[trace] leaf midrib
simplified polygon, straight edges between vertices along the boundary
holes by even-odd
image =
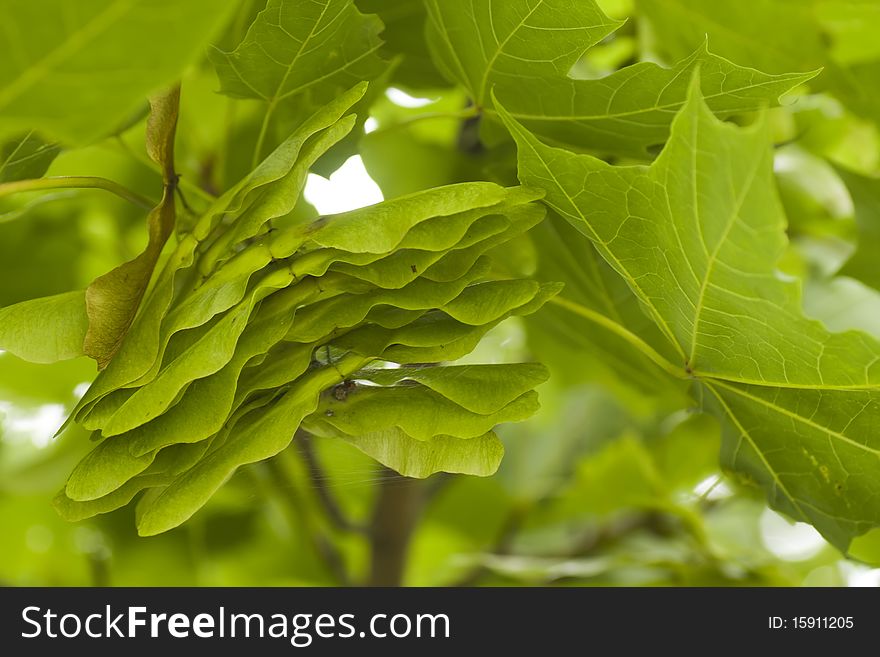
[[[736,224],[746,198],[753,186],[763,158],[752,158],[752,165],[745,183],[740,190],[725,226],[724,230],[707,261],[694,313],[694,318],[692,326],[692,335],[690,352],[688,358],[689,365],[693,367],[698,344],[699,327],[702,317],[705,299],[705,294],[714,272],[714,268],[722,248],[725,246],[730,233]],[[700,206],[695,204],[694,210],[697,225],[702,227],[703,223],[700,216]],[[692,162],[693,174],[695,180],[697,175],[696,162]],[[693,150],[696,154],[697,150],[695,143]],[[695,126],[699,123],[695,121]]]
[[[318,26],[323,21],[330,4],[330,0],[326,0],[317,21],[313,23],[308,35],[304,38],[287,68],[280,82],[272,96],[265,99],[273,106],[282,96],[282,91],[294,67],[306,46],[314,36]],[[284,29],[285,34],[290,35],[285,29],[281,27],[281,4],[278,8],[279,13],[278,18],[279,28]],[[335,20],[344,10],[344,6],[343,8],[333,20]]]
[[[880,457],[880,449],[876,449],[858,442],[844,434],[822,425],[804,416],[798,414],[767,400],[749,393],[734,386],[716,380],[716,381],[706,381],[706,385],[711,388],[717,385],[731,392],[778,413],[837,439],[855,448],[869,453],[876,457]]]
[[[809,517],[804,511],[794,496],[788,491],[787,487],[783,484],[776,471],[770,464],[747,429],[742,424],[721,395],[710,382],[706,382],[706,386],[713,394],[725,412],[740,432],[740,437],[748,442],[777,486],[788,499],[800,515],[803,520],[809,522]]]
[[[35,131],[31,130],[20,140],[5,159],[0,164],[0,178],[9,165],[12,164],[25,161],[35,156],[41,152],[42,148],[39,149],[30,156],[17,160],[12,160],[24,146],[31,137]]]
[[[499,42],[494,27],[494,22],[492,18],[493,6],[493,1],[489,0],[488,9],[492,29],[492,33],[496,41],[496,48],[491,58],[487,61],[480,85],[475,98],[476,104],[481,107],[485,104],[486,91],[489,75],[495,63],[505,47],[513,37],[525,24],[528,19],[544,4],[544,0],[538,0],[534,8],[532,8],[518,24],[512,29],[503,42]],[[479,25],[477,25],[475,20],[475,26],[479,33]]]
[[[684,352],[671,329],[659,311],[641,287],[592,227],[564,186],[559,181],[541,154],[528,138],[528,134],[523,136],[527,137],[522,142],[527,144],[535,156],[541,163],[544,169],[557,187],[565,196],[574,212],[581,217],[583,223],[590,231],[596,244],[601,246],[602,251],[606,258],[615,266],[615,270],[623,276],[631,287],[638,292],[639,297],[651,311],[657,325],[673,346],[684,359]],[[549,200],[544,200],[547,204],[552,206]],[[553,208],[564,215],[558,208]],[[517,123],[515,129],[520,130]]]

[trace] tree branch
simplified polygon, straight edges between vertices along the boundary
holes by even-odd
[[[380,586],[393,587],[402,585],[411,536],[420,515],[423,499],[423,486],[420,480],[404,477],[386,468],[382,468],[385,475],[380,485],[379,495],[375,505],[370,531],[371,545],[371,562],[369,576],[367,582],[368,586]]]

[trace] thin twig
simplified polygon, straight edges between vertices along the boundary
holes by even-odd
[[[278,102],[278,97],[269,102],[261,125],[257,140],[252,157],[251,168],[255,169],[262,159],[262,153],[267,135],[270,122]]]
[[[367,534],[368,530],[366,526],[353,522],[348,518],[327,486],[327,478],[315,451],[311,439],[311,435],[300,429],[296,435],[294,443],[298,446],[299,452],[307,467],[310,479],[323,509],[330,522],[337,530]]]
[[[685,379],[690,378],[690,374],[685,366],[677,367],[657,352],[641,338],[624,327],[603,315],[566,298],[557,296],[550,299],[550,302],[599,325],[622,338],[637,349],[655,364],[674,377]]]
[[[114,181],[100,177],[88,176],[58,176],[16,181],[0,184],[0,197],[25,192],[67,188],[82,189],[99,189],[110,192],[123,199],[149,210],[156,207],[158,203]]]
[[[267,469],[275,485],[276,491],[286,504],[292,513],[302,519],[304,525],[305,533],[310,539],[317,554],[340,585],[348,587],[351,583],[347,570],[345,559],[332,542],[315,526],[313,521],[309,518],[308,513],[302,506],[298,493],[279,458],[283,458],[286,452],[282,453],[266,462]]]
[[[146,154],[141,155],[139,152],[131,148],[121,137],[118,136],[114,141],[118,146],[120,150],[137,162],[155,172],[161,174],[161,170],[159,165],[151,160]],[[217,199],[201,187],[188,181],[187,179],[181,177],[178,181],[179,186],[199,197],[209,203],[211,203]]]

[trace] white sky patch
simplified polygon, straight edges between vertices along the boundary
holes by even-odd
[[[430,98],[414,97],[400,89],[393,87],[389,87],[386,91],[386,97],[393,103],[401,107],[410,108],[417,108],[432,104],[438,100],[435,98]]]
[[[349,211],[378,203],[384,200],[381,190],[367,172],[360,157],[356,155],[351,157],[327,179],[316,174],[309,174],[304,191],[305,199],[314,206],[320,214],[325,215]]]
[[[793,523],[781,515],[767,508],[762,515],[760,521],[761,536],[766,548],[776,556],[782,559],[793,561],[805,560],[814,556],[825,547],[826,543],[820,534],[810,525],[800,522]]]
[[[73,390],[73,395],[75,400],[79,401],[86,393],[91,386],[91,382],[83,382],[76,385]]]
[[[778,173],[782,173],[794,171],[797,169],[797,159],[792,154],[782,151],[774,154],[773,165],[774,172]]]
[[[364,124],[364,132],[368,134],[373,132],[378,129],[379,125],[377,119],[373,117],[369,117]]]
[[[859,564],[848,562],[841,562],[841,567],[845,574],[848,586],[853,587],[865,587],[880,588],[880,568],[872,568]]]
[[[696,485],[693,490],[694,495],[700,498],[704,497],[708,500],[718,500],[730,497],[733,493],[732,489],[717,475],[713,475],[703,480]]]
[[[66,417],[66,407],[62,404],[46,404],[33,408],[21,408],[8,404],[1,404],[0,411],[4,414],[3,423],[5,431],[4,438],[13,440],[29,440],[36,448],[41,449],[48,446],[57,430],[61,427]]]

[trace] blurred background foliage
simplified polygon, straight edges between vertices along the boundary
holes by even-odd
[[[649,369],[563,309],[549,306],[532,318],[509,320],[488,335],[470,362],[539,360],[551,367],[553,378],[540,389],[543,411],[529,422],[500,428],[507,452],[500,471],[490,479],[436,475],[421,483],[403,480],[340,440],[300,440],[271,462],[245,467],[185,526],[158,537],[137,538],[129,508],[73,525],[59,519],[49,502],[88,445],[88,435],[74,428],[53,440],[53,434],[95,373],[93,362],[83,359],[45,366],[0,354],[0,584],[17,585],[335,585],[364,581],[374,547],[367,530],[378,498],[407,490],[412,526],[403,581],[407,585],[879,585],[880,539],[871,534],[855,543],[853,560],[845,560],[807,525],[792,523],[766,508],[761,493],[741,486],[718,470],[719,430],[679,389],[651,385]],[[777,182],[790,223],[790,248],[780,267],[804,282],[806,312],[836,330],[858,328],[880,336],[880,280],[876,248],[880,243],[880,49],[871,1],[744,0],[736,3],[701,3],[714,20],[687,22],[685,0],[601,0],[606,13],[629,21],[579,62],[571,75],[596,79],[637,60],[673,64],[707,37],[714,53],[772,72],[825,68],[819,82],[771,111],[775,133]],[[459,116],[467,97],[438,75],[421,36],[425,13],[420,2],[356,0],[360,9],[382,17],[391,66],[374,96],[355,157],[342,153],[320,166],[330,181],[313,175],[296,212],[316,214],[355,206],[451,182],[486,178],[513,184],[512,143],[486,148],[474,123]],[[81,287],[144,248],[143,211],[101,191],[78,190],[15,196],[0,204],[0,306]],[[247,171],[264,110],[257,101],[233,101],[217,94],[217,76],[207,60],[185,72],[177,147],[185,194],[223,190]],[[143,112],[117,135],[85,148],[60,152],[47,175],[94,175],[113,179],[152,199],[161,187],[160,177],[145,161]],[[586,294],[576,266],[584,239],[561,221],[550,220],[501,254],[504,268],[548,280],[565,280],[568,295]],[[245,0],[218,44],[229,49],[236,43],[262,3]]]

